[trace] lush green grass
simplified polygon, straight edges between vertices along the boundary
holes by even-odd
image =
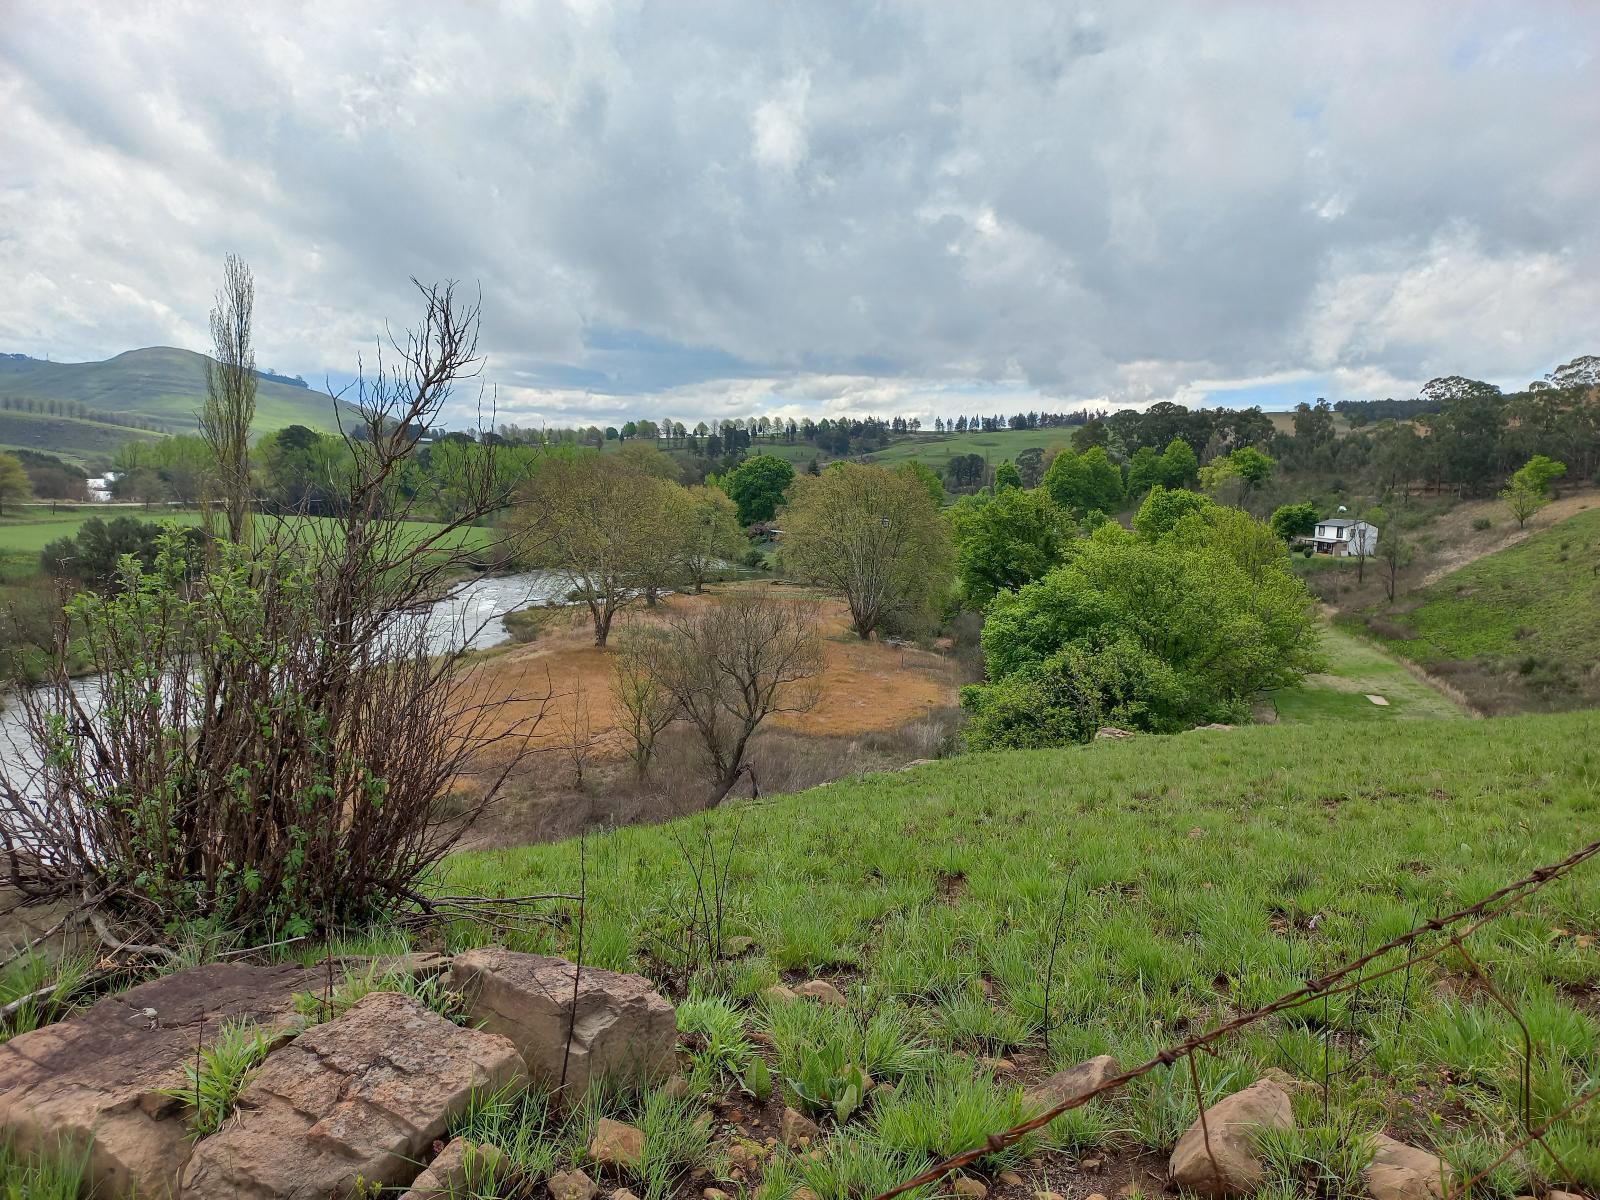
[[[180,525],[197,525],[201,517],[194,511],[159,507],[80,505],[71,511],[51,512],[47,505],[11,507],[0,520],[0,581],[21,581],[39,573],[39,554],[48,543],[64,536],[75,536],[84,523],[95,516],[108,521],[120,516],[130,516],[143,521],[171,521]],[[460,531],[460,544],[474,548],[484,548],[496,538],[496,531],[486,527],[471,527]],[[443,529],[441,524],[420,521],[407,523],[419,539]],[[304,522],[320,526],[329,522],[328,517],[291,518],[297,524]],[[256,517],[258,531],[277,518]]]
[[[1504,550],[1469,563],[1430,586],[1406,597],[1403,603],[1367,614],[1371,630],[1402,654],[1422,664],[1451,671],[1451,679],[1486,706],[1574,707],[1592,702],[1600,687],[1595,679],[1600,668],[1600,552],[1600,509],[1575,515]]]
[[[50,454],[87,469],[96,469],[110,463],[120,447],[129,441],[153,441],[162,435],[139,429],[77,418],[0,410],[0,449],[28,449]]]
[[[1330,667],[1324,674],[1311,676],[1299,687],[1279,689],[1269,697],[1281,721],[1296,722],[1337,720],[1384,721],[1429,718],[1457,718],[1465,715],[1459,707],[1436,690],[1417,679],[1389,654],[1347,630],[1326,626],[1321,642]],[[1377,705],[1367,698],[1370,693],[1388,699],[1388,706]]]
[[[1016,1112],[1013,1087],[970,1061],[947,1076],[927,1052],[1043,1057],[1044,990],[1058,912],[1064,912],[1051,991],[1050,1061],[1062,1065],[1105,1050],[1136,1063],[1166,1043],[1270,999],[1406,930],[1424,916],[1457,908],[1587,842],[1600,826],[1600,713],[1476,721],[1375,722],[1331,749],[1328,724],[1261,726],[1043,752],[974,755],[652,827],[628,828],[578,842],[458,855],[439,884],[453,893],[504,894],[589,888],[583,958],[596,966],[648,971],[680,999],[693,990],[697,1054],[716,1054],[700,1077],[745,1070],[736,1030],[708,1001],[720,996],[770,1039],[780,1080],[815,1058],[826,1068],[816,1078],[783,1083],[792,1100],[811,1094],[850,1102],[850,1067],[902,1082],[891,1098],[867,1098],[830,1139],[823,1159],[782,1158],[767,1168],[767,1195],[802,1182],[825,1197],[866,1194]],[[1247,1082],[1272,1065],[1314,1081],[1331,1065],[1329,1106],[1302,1096],[1299,1134],[1273,1151],[1278,1171],[1291,1174],[1353,1135],[1383,1127],[1467,1164],[1516,1128],[1518,1028],[1447,958],[1258,1026],[1198,1065],[1212,1096]],[[1593,862],[1471,938],[1472,952],[1521,1008],[1540,1047],[1532,1102],[1536,1121],[1600,1079],[1600,955],[1575,935],[1600,933],[1600,888]],[[1195,1115],[1186,1075],[1160,1071],[1115,1101],[1057,1124],[1044,1144],[1168,1146]],[[708,842],[728,857],[725,934],[754,938],[752,953],[721,965],[685,959],[697,888],[685,856]],[[830,975],[847,991],[850,1009],[835,1013],[754,999],[781,975]],[[1600,1186],[1600,1109],[1563,1124],[1553,1143],[1585,1188]],[[577,906],[568,906],[561,927],[516,939],[524,948],[575,954]],[[1530,1190],[1523,1170],[1496,1178],[1491,1193]],[[1377,670],[1345,648],[1340,670]],[[462,925],[457,943],[494,936]],[[1349,1164],[1322,1161],[1331,1176]]]

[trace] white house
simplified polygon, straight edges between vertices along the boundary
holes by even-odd
[[[1367,521],[1341,518],[1331,518],[1318,521],[1312,538],[1304,539],[1312,544],[1317,553],[1337,556],[1358,555],[1373,556],[1376,552],[1379,530]]]
[[[93,477],[86,480],[86,488],[89,499],[94,502],[106,503],[112,500],[112,486],[118,476],[116,472],[108,472],[105,476]]]

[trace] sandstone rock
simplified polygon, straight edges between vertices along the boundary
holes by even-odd
[[[999,1174],[998,1181],[1003,1184],[1010,1187],[1018,1187],[1022,1185],[1023,1181],[1022,1177],[1014,1171],[1004,1171]]]
[[[547,1186],[551,1200],[592,1200],[598,1191],[597,1185],[583,1172],[575,1169],[553,1173],[548,1181]]]
[[[807,1187],[802,1186],[796,1188],[793,1193],[793,1200],[820,1200],[817,1194],[812,1190]]]
[[[400,1200],[455,1200],[475,1189],[486,1191],[505,1180],[509,1171],[500,1152],[493,1146],[457,1138],[452,1140],[427,1168],[415,1180]]]
[[[807,982],[794,989],[797,995],[807,997],[843,1008],[846,1004],[845,996],[831,983],[825,980],[817,979]]]
[[[988,1193],[988,1187],[980,1181],[970,1177],[963,1176],[955,1179],[952,1186],[954,1193],[965,1200],[984,1200]]]
[[[763,989],[762,996],[769,1002],[790,1002],[798,999],[799,995],[795,990],[781,984],[776,984]]]
[[[817,1124],[793,1108],[785,1108],[780,1125],[780,1139],[785,1148],[809,1144],[820,1140],[821,1132]]]
[[[703,1200],[732,1200],[728,1193],[720,1189],[712,1187],[707,1187],[701,1193]]]
[[[1257,1191],[1265,1181],[1265,1171],[1254,1144],[1259,1133],[1269,1129],[1286,1129],[1294,1127],[1290,1098],[1279,1085],[1269,1080],[1262,1080],[1221,1100],[1206,1111],[1203,1127],[1198,1119],[1179,1141],[1168,1164],[1174,1181],[1183,1189],[1215,1197],[1247,1195]],[[1210,1155],[1205,1143],[1209,1131]]]
[[[197,1042],[211,1042],[224,1021],[250,1019],[267,1029],[287,1030],[294,1025],[293,994],[317,987],[317,974],[295,965],[262,967],[238,963],[216,963],[171,974],[100,1001],[84,1013],[15,1037],[0,1047],[0,1136],[22,1155],[62,1146],[87,1155],[87,1179],[102,1197],[122,1197],[136,1190],[143,1197],[162,1197],[169,1194],[191,1150],[183,1103],[160,1094],[163,1088],[183,1086],[185,1064],[192,1061]]]
[[[1101,1055],[1056,1073],[1023,1093],[1025,1105],[1036,1110],[1051,1108],[1089,1093],[1123,1071],[1118,1061],[1110,1055]]]
[[[351,1191],[358,1176],[368,1185],[402,1185],[413,1179],[430,1143],[443,1136],[450,1119],[464,1110],[472,1093],[525,1082],[524,1064],[509,1040],[492,1033],[455,1026],[407,995],[379,992],[366,995],[341,1017],[306,1030],[296,1041],[273,1054],[239,1095],[234,1119],[197,1146],[181,1176],[185,1196],[226,1196],[249,1200],[277,1200],[281,1197],[343,1195]]]
[[[1095,734],[1095,740],[1119,740],[1131,738],[1136,735],[1131,731],[1115,727],[1100,727]]]
[[[1374,1137],[1374,1156],[1365,1173],[1368,1192],[1377,1200],[1441,1200],[1451,1183],[1449,1168],[1436,1156],[1426,1151],[1407,1145],[1380,1133]]]
[[[578,973],[576,1016],[572,1017],[575,966],[565,960],[498,949],[476,949],[457,956],[452,966],[452,986],[468,998],[470,1015],[488,1031],[508,1037],[521,1053],[531,1076],[549,1086],[561,1083],[564,1060],[568,1095],[579,1098],[598,1080],[644,1082],[667,1076],[675,1069],[676,1026],[674,1009],[643,977],[587,968]],[[570,1024],[573,1037],[569,1056],[566,1050]]]
[[[1013,1073],[1016,1069],[1016,1065],[1011,1060],[1004,1058],[996,1058],[982,1057],[977,1060],[980,1066],[994,1073],[1003,1075]]]
[[[639,1200],[635,1193],[626,1188],[618,1188],[611,1193],[610,1200]]]
[[[736,935],[724,939],[724,950],[729,957],[740,957],[752,949],[755,943],[753,938],[745,935]]]
[[[588,1152],[591,1159],[605,1166],[635,1168],[643,1161],[644,1135],[641,1129],[609,1118],[601,1118],[598,1122]]]
[[[1033,1192],[1034,1200],[1064,1200],[1060,1193],[1042,1190]]]

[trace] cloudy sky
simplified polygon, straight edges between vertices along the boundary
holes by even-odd
[[[417,311],[406,278],[459,278],[482,288],[487,365],[503,418],[527,423],[851,412],[946,414],[1160,400],[1286,406],[1306,397],[1410,396],[1430,376],[1459,372],[1515,387],[1600,342],[1600,4],[1546,0],[1353,3],[1169,3],[701,2],[170,4],[0,0],[0,351],[90,360],[151,343],[206,348],[205,317],[226,251],[243,253],[257,272],[258,362],[291,373],[344,379],[385,320],[403,325]]]

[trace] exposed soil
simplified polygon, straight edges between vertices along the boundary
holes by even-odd
[[[1438,542],[1439,549],[1430,555],[1425,573],[1408,583],[1407,591],[1424,588],[1471,562],[1509,547],[1546,528],[1593,506],[1598,502],[1594,491],[1584,489],[1565,494],[1531,517],[1523,528],[1518,528],[1502,503],[1495,500],[1464,502],[1441,517],[1425,531]],[[1472,523],[1482,517],[1494,522],[1489,530],[1473,530]]]
[[[708,797],[690,730],[677,725],[661,737],[649,777],[636,779],[612,691],[614,646],[624,630],[690,607],[718,603],[716,594],[664,598],[654,611],[642,606],[618,614],[607,649],[596,648],[586,608],[557,614],[534,642],[489,653],[463,668],[469,702],[484,706],[473,735],[487,742],[475,761],[476,773],[459,781],[459,789],[469,793],[497,775],[524,734],[530,751],[507,780],[501,795],[463,843],[464,847],[523,844],[574,836],[588,828],[664,820],[700,808]],[[752,741],[749,759],[761,793],[794,790],[869,771],[890,769],[937,755],[960,718],[955,706],[963,669],[954,653],[861,641],[850,630],[843,602],[779,584],[755,585],[785,598],[804,597],[815,601],[824,640],[819,702],[807,712],[774,715]],[[572,747],[575,741],[587,742],[581,786]]]

